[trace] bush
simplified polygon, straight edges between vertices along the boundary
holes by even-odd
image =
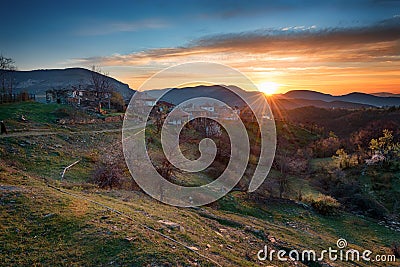
[[[303,201],[307,202],[309,204],[319,213],[323,215],[330,215],[337,214],[340,206],[340,203],[334,198],[330,196],[322,194],[318,194],[318,196],[316,197],[312,195],[307,195],[303,197]]]
[[[338,165],[339,168],[341,169],[345,169],[356,166],[358,164],[358,160],[357,155],[348,155],[345,151],[344,149],[339,149],[336,151],[336,155],[335,155],[332,157]]]
[[[116,166],[112,165],[100,164],[96,165],[96,166],[90,181],[98,186],[103,189],[108,187],[111,189],[114,187],[120,187],[124,176],[122,170]]]
[[[112,95],[110,101],[112,106],[119,112],[123,112],[125,109],[125,102],[121,94],[117,92],[112,92]]]

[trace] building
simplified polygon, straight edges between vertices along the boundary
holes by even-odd
[[[88,85],[85,88],[72,86],[71,88],[53,89],[46,91],[46,102],[51,103],[68,104],[81,107],[88,108],[92,108],[98,111],[100,111],[102,106],[106,106],[110,107],[110,101],[112,94],[112,90],[102,91],[94,90],[93,86]]]
[[[209,103],[204,103],[206,104],[200,105],[200,109],[202,109],[212,113],[215,112],[215,106]]]
[[[167,119],[167,123],[173,125],[182,125],[189,121],[190,119],[190,114],[186,112],[181,109],[175,109],[169,113]]]
[[[134,97],[134,102],[135,106],[139,106],[150,107],[155,106],[157,102],[157,99],[149,95],[148,93],[144,92],[136,92],[135,96]]]

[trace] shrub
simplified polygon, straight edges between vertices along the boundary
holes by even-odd
[[[121,94],[117,92],[112,92],[111,98],[110,101],[112,106],[119,112],[123,112],[125,109],[125,102]]]
[[[385,129],[383,131],[383,135],[377,139],[372,139],[370,142],[370,149],[374,152],[375,158],[379,156],[378,160],[374,159],[374,157],[367,161],[367,164],[371,165],[377,161],[377,163],[388,163],[385,165],[390,166],[394,162],[398,161],[400,157],[400,143],[396,141],[393,135],[393,131]]]
[[[340,169],[344,169],[356,166],[358,163],[358,159],[356,155],[348,155],[345,151],[344,149],[339,149],[336,151],[336,155],[333,156],[333,158],[338,165],[338,166]]]
[[[303,197],[303,201],[307,202],[308,203],[319,213],[323,215],[332,215],[337,213],[340,206],[340,203],[334,198],[330,196],[322,194],[318,194],[318,196],[316,197],[312,195],[307,195]]]
[[[108,187],[111,189],[114,187],[120,187],[122,183],[122,180],[124,176],[122,170],[116,166],[112,165],[103,164],[99,164],[97,165],[96,165],[95,169],[91,178],[91,182],[97,185],[101,188],[103,189]]]

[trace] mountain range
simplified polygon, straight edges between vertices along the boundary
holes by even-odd
[[[331,103],[335,101],[340,101],[354,103],[369,105],[378,107],[387,106],[400,106],[400,95],[388,93],[367,94],[365,93],[356,92],[344,95],[335,96],[328,94],[313,91],[305,90],[293,90],[281,95],[283,98],[296,99],[317,100],[326,102]]]
[[[283,109],[292,109],[307,106],[313,106],[323,108],[342,108],[353,109],[388,106],[400,106],[400,94],[387,93],[383,92],[371,94],[361,93],[357,92],[338,96],[307,90],[294,90],[286,93],[270,97],[269,101],[272,106]],[[68,68],[66,69],[54,69],[23,71],[14,71],[12,76],[14,87],[14,92],[20,92],[25,91],[36,94],[38,101],[44,100],[45,91],[51,89],[69,88],[72,86],[82,86],[89,85],[92,73],[92,71],[84,68]],[[245,94],[254,99],[264,95],[261,92],[255,91],[250,92],[244,91],[240,88],[232,85],[226,86],[219,85],[209,86],[201,85],[192,87],[178,88],[174,88],[167,93],[162,99],[173,104],[178,104],[188,99],[195,97],[212,97],[227,103],[233,106],[240,106],[245,103],[234,93],[240,91]],[[111,77],[107,76],[106,77],[115,89],[122,94],[125,99],[129,99],[135,91],[126,84]],[[170,89],[156,89],[147,91],[150,96],[157,97]]]
[[[282,94],[267,98],[271,106],[280,109],[291,109],[308,106],[313,106],[323,108],[336,108],[355,109],[376,107],[389,106],[400,106],[400,95],[392,94],[389,96],[378,96],[370,94],[360,93],[353,93],[341,96],[335,96],[314,91],[300,90],[295,90]],[[241,91],[251,99],[255,100],[261,96],[265,96],[262,93],[257,91],[247,92],[235,86],[223,86],[219,85],[209,86],[201,86],[169,89],[168,93],[163,96],[162,100],[172,103],[176,105],[188,99],[196,97],[212,97],[227,103],[232,106],[241,106],[245,103],[233,92]],[[149,94],[154,97],[164,94],[167,89],[147,91]]]

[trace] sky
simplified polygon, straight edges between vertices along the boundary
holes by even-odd
[[[237,69],[246,75],[257,85],[272,85],[278,94],[291,90],[313,90],[338,95],[353,92],[385,92],[400,93],[400,1],[390,0],[342,0],[322,1],[318,0],[298,1],[293,0],[255,1],[217,0],[155,1],[40,1],[26,1],[16,0],[1,2],[2,22],[0,26],[0,53],[4,56],[13,58],[19,70],[99,66],[111,76],[129,85],[134,89],[139,88],[144,81],[159,71],[176,64],[198,61],[206,61],[224,64]]]

